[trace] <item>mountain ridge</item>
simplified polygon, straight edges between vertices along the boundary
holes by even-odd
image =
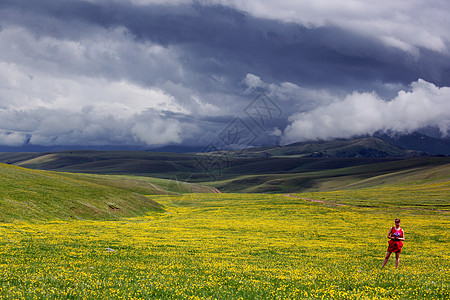
[[[422,151],[430,153],[432,155],[450,155],[450,139],[446,138],[437,138],[433,137],[417,132],[413,132],[406,134],[382,134],[378,133],[373,136],[376,137],[391,144],[395,145],[404,149],[413,149],[418,151]]]
[[[248,149],[227,151],[228,154],[243,157],[295,156],[302,157],[341,158],[380,158],[397,157],[427,156],[431,155],[428,152],[404,149],[375,137],[364,137],[355,139],[344,139],[324,140],[300,142],[290,144],[282,146],[264,147],[246,148]],[[224,151],[217,152],[224,154]]]
[[[10,146],[0,145],[0,152],[11,153],[39,153],[90,150],[91,151],[141,151],[188,154],[189,153],[199,153],[204,152],[205,146],[169,145],[160,147],[152,148],[140,145],[106,145],[100,146],[84,145],[75,145],[43,146],[26,144],[21,146]],[[429,153],[431,155],[450,155],[450,138],[439,138],[436,132],[431,135],[418,132],[406,133],[382,133],[378,132],[371,136],[367,135],[348,139],[313,140],[299,143],[315,143],[330,142],[334,140],[350,140],[360,138],[367,138],[374,137],[406,150],[410,150]],[[274,145],[261,145],[254,148],[267,148],[280,147]]]

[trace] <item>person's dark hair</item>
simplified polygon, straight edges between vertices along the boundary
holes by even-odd
[[[400,219],[398,218],[396,218],[395,221],[395,223],[400,223]]]

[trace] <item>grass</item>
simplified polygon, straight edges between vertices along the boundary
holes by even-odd
[[[190,192],[210,192],[214,189],[205,186],[170,180],[127,175],[102,175],[56,172],[33,170],[5,164],[0,164],[0,221],[9,222],[16,220],[48,220],[73,218],[102,220],[143,215],[149,211],[162,212],[163,207],[145,195],[152,194],[178,194]]]
[[[153,194],[171,194],[194,193],[209,193],[213,192],[213,188],[198,184],[166,179],[131,175],[103,175],[80,173],[57,173],[72,178],[87,180],[102,185],[114,187],[144,195]]]
[[[344,204],[354,206],[383,207],[418,208],[450,211],[450,180],[447,176],[430,179],[425,179],[408,182],[397,183],[376,187],[343,190],[326,192],[306,193],[298,194],[298,196],[313,198],[317,200],[326,201],[332,203]]]
[[[88,177],[74,176],[67,174],[26,169],[15,166],[0,164],[0,222],[11,222],[17,220],[48,220],[78,218],[83,219],[117,219],[124,216],[135,216],[144,214],[149,211],[161,212],[163,207],[149,198],[137,193],[120,188],[96,183]]]
[[[380,206],[372,199],[372,207],[335,206],[330,203],[317,203],[283,195],[241,194],[186,194],[182,195],[151,195],[155,200],[164,205],[167,213],[110,221],[91,221],[17,222],[13,224],[1,224],[0,263],[0,298],[44,299],[321,299],[449,299],[450,224],[448,213],[412,208],[408,205],[396,208]],[[380,268],[387,247],[386,234],[395,217],[400,217],[406,237],[399,270],[394,269],[392,258],[384,270]],[[390,197],[391,204],[396,203],[396,197]]]

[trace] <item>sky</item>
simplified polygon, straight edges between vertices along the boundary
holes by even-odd
[[[169,145],[200,146],[215,148],[237,148],[369,135],[379,132],[392,133],[407,133],[426,128],[436,128],[441,136],[448,137],[450,130],[450,4],[447,0],[412,1],[250,0],[199,0],[195,1],[137,0],[33,0],[0,0],[0,146],[38,145],[43,146],[72,145],[136,145],[153,148]]]

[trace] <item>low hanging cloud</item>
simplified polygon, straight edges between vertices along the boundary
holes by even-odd
[[[2,131],[4,130],[0,131],[0,145],[11,146],[22,146],[26,137],[24,134],[14,132]]]
[[[159,88],[147,88],[125,81],[114,81],[83,76],[65,76],[60,78],[50,73],[44,73],[11,63],[0,63],[0,140],[0,145],[19,146],[28,143],[35,145],[98,145],[111,144],[140,145],[160,145],[181,142],[182,123],[172,116],[178,114],[183,115],[189,112],[177,103],[174,98]]]
[[[411,91],[401,90],[396,97],[389,101],[382,99],[375,93],[363,93],[355,92],[349,95],[344,99],[316,109],[311,111],[294,114],[289,119],[290,123],[285,130],[282,139],[283,144],[310,140],[340,138],[348,138],[359,135],[372,134],[378,131],[390,132],[392,131],[405,133],[429,126],[438,127],[443,136],[448,136],[450,128],[450,87],[440,87],[420,79],[410,85]]]
[[[105,113],[97,107],[87,107],[78,112],[65,109],[49,109],[39,108],[24,110],[0,109],[0,118],[4,117],[2,127],[7,129],[0,130],[0,145],[13,146],[21,146],[27,143],[46,146],[61,145],[140,145],[155,146],[181,142],[183,124],[173,117],[166,115],[160,111],[150,109],[121,118],[116,115]]]
[[[323,106],[334,101],[336,97],[332,94],[337,92],[335,91],[331,91],[327,89],[303,87],[292,82],[269,83],[265,82],[262,78],[249,72],[245,77],[242,82],[245,88],[245,93],[255,93],[262,92],[277,101],[280,105],[285,106],[290,108],[290,112],[293,109],[297,111],[303,111],[312,110],[320,106]]]

